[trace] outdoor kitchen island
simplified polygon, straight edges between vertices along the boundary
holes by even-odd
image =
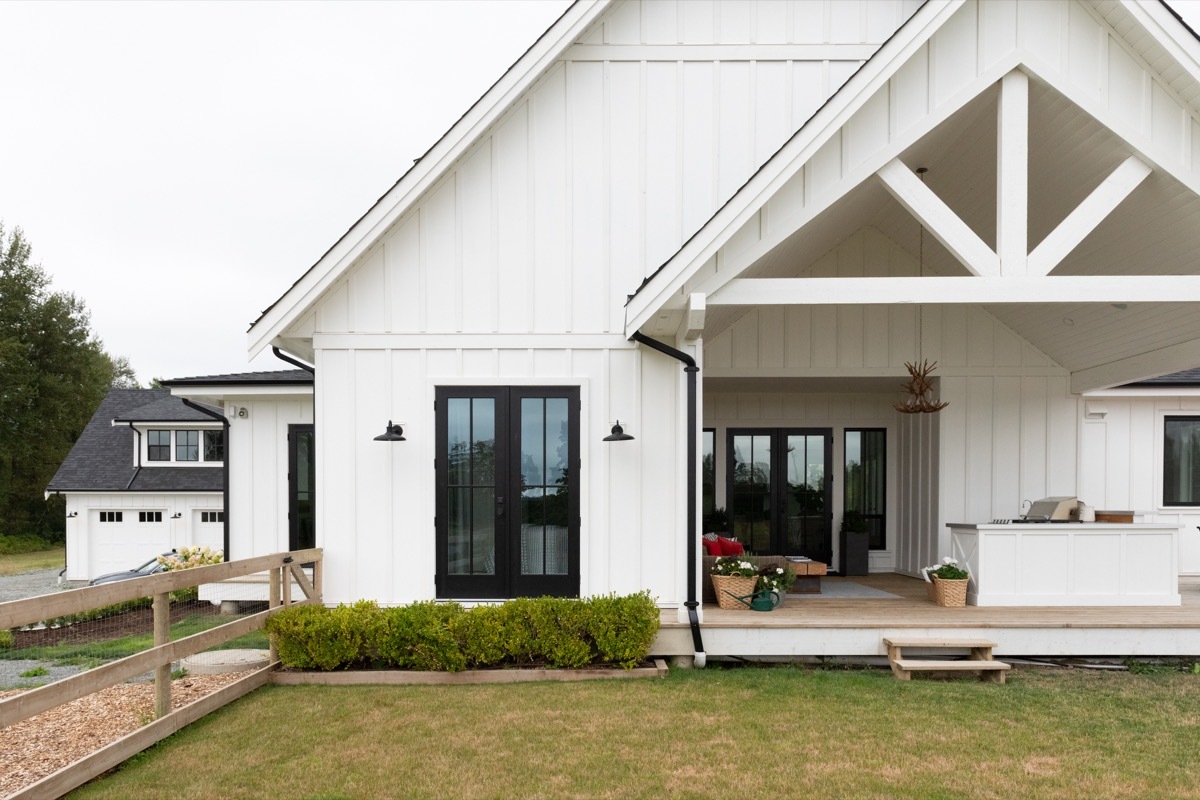
[[[1062,523],[1037,523],[1018,522],[997,524],[950,523],[952,555],[971,575],[967,598],[968,604],[980,606],[1179,606],[1181,602],[1178,586],[1178,527],[1170,524]]]

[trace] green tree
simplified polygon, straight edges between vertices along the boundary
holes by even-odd
[[[0,533],[37,533],[52,538],[64,529],[61,501],[48,504],[43,498],[43,491],[110,386],[137,387],[135,375],[126,358],[111,358],[90,329],[90,318],[83,302],[70,293],[49,290],[50,278],[31,258],[32,249],[19,227],[7,233],[0,222]]]

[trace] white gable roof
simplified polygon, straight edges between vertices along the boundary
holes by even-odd
[[[463,153],[574,43],[609,5],[612,0],[577,0],[450,129],[427,153],[302,276],[252,324],[248,332],[249,357],[253,358],[266,348],[292,323],[303,315],[323,292],[333,284],[426,190],[430,188]]]
[[[978,4],[961,0],[929,0],[729,201],[638,289],[627,305],[626,334],[651,328],[656,317],[665,321],[664,309],[681,310],[698,284],[706,284],[710,291],[736,276],[745,263],[732,270],[721,258],[726,247],[743,246],[737,239],[754,237],[756,224],[768,224],[757,214],[807,167],[838,132],[848,125],[913,58],[965,6]],[[1159,0],[1103,0],[1087,3],[1095,13],[1124,38],[1123,44],[1152,67],[1173,94],[1200,117],[1200,43],[1193,32]],[[961,95],[929,117],[941,121],[977,98],[978,93]],[[1200,189],[1198,163],[1191,163],[1192,174],[1183,174],[1178,163],[1166,163],[1187,188]],[[1184,160],[1200,161],[1200,127],[1192,131],[1194,157]],[[663,322],[664,330],[650,332],[663,334],[674,328],[674,322]],[[1036,73],[1037,54],[1025,54]],[[1084,100],[1077,91],[1068,91],[1068,98]],[[1006,67],[1025,66],[1020,58]],[[859,177],[871,178],[872,169]],[[765,243],[757,249],[767,251]],[[808,214],[805,224],[814,218]]]

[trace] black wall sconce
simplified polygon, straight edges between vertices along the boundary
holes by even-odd
[[[625,433],[618,419],[611,430],[610,435],[604,437],[602,441],[607,442],[629,441],[634,440],[633,436]]]
[[[171,519],[179,519],[183,516],[181,512],[176,512],[176,513],[172,515]]]
[[[66,516],[69,518],[74,518],[78,517],[78,512],[76,511],[72,511]]]
[[[395,442],[402,441],[406,441],[404,436],[402,427],[398,424],[394,424],[389,420],[384,433],[373,438],[373,441]]]

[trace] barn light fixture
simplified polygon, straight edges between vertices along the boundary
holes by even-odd
[[[634,440],[633,436],[625,433],[618,419],[613,426],[610,435],[604,437],[602,441],[607,442],[629,441]]]
[[[390,418],[383,434],[374,437],[373,441],[395,442],[406,441],[404,436],[402,427],[398,424],[394,424]]]
[[[171,519],[179,519],[183,516],[181,512],[176,512],[176,513],[172,515]]]
[[[72,511],[66,516],[69,518],[74,518],[78,517],[78,512],[76,511]]]

